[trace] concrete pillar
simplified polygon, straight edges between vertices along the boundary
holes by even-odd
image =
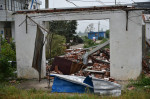
[[[45,7],[46,9],[49,8],[49,0],[45,0]]]
[[[38,72],[33,68],[32,67],[32,62],[34,53],[35,41],[36,35],[37,25],[33,24],[34,23],[28,20],[28,24],[27,33],[26,32],[26,22],[24,22],[19,28],[18,26],[22,20],[24,20],[26,17],[26,15],[17,15],[16,14],[15,19],[17,19],[17,21],[15,21],[15,31],[16,35],[15,33],[16,48],[16,52],[17,68],[17,74],[18,78],[25,78],[29,79],[34,78],[38,78]],[[41,75],[42,79],[46,74],[46,70],[45,57],[45,46],[43,46],[43,53],[42,60],[41,71]],[[42,22],[40,21],[37,22],[41,25],[42,25]]]
[[[132,12],[133,11],[129,12],[128,27],[128,31],[126,31],[126,13],[124,12],[125,13],[112,14],[112,18],[110,20],[110,59],[111,63],[110,66],[110,70],[111,76],[115,78],[116,79],[121,80],[136,79],[140,74],[142,70],[142,16],[137,16],[139,15],[143,15],[141,11],[136,11]],[[130,17],[132,16],[136,16],[138,17]]]

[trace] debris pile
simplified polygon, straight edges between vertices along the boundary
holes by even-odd
[[[90,75],[90,76],[94,77],[105,80],[112,81],[113,83],[114,79],[110,77],[110,50],[108,48],[102,49],[99,50],[92,54],[88,57],[88,63],[87,65],[83,64],[83,55],[87,52],[86,49],[79,48],[77,49],[67,49],[65,55],[57,57],[56,56],[51,67],[50,71],[52,71],[52,73],[68,75],[84,76],[86,77]]]

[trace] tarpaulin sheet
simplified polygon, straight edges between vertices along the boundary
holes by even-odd
[[[87,76],[86,78],[81,76],[77,76],[63,75],[56,74],[52,74],[49,76],[53,76],[55,77],[52,88],[52,92],[60,92],[75,93],[79,93],[92,92],[102,95],[107,95],[120,96],[121,94],[121,85],[117,84],[116,83],[104,80],[91,77]]]
[[[90,83],[87,79],[86,81],[88,82],[84,83],[83,83],[85,78],[75,77],[71,76],[59,75],[52,75],[54,74],[50,75],[55,77],[52,88],[52,92],[60,92],[75,93],[82,93],[89,92],[93,92],[93,87],[85,83]]]

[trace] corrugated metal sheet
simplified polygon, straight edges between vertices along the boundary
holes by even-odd
[[[94,88],[94,93],[96,93],[102,95],[107,95],[120,96],[121,94],[121,85],[118,84],[113,82],[108,81],[95,78],[92,77],[93,84]]]

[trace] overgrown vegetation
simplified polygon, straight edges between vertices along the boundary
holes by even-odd
[[[122,95],[118,97],[110,96],[101,96],[94,94],[83,94],[71,93],[73,94],[69,93],[70,94],[66,93],[50,93],[50,91],[46,91],[38,90],[34,89],[26,90],[19,89],[14,86],[7,84],[0,84],[0,99],[101,99],[99,98],[107,99],[150,99],[150,95],[149,92],[142,90],[144,89],[137,90],[133,90],[129,91],[129,90],[122,91]]]
[[[106,38],[109,38],[110,36],[110,30],[106,30]]]
[[[64,36],[66,39],[66,43],[70,43],[70,40],[73,40],[74,34],[76,34],[77,25],[77,21],[76,20],[68,21],[70,20],[66,21],[51,21],[50,24],[50,31],[53,33]]]
[[[132,86],[145,89],[150,91],[150,76],[147,76],[143,74],[141,74],[141,76],[136,80],[131,80],[129,86]]]
[[[1,81],[6,79],[7,78],[14,75],[13,74],[14,69],[9,62],[10,61],[15,61],[16,60],[15,45],[12,41],[12,39],[9,44],[5,39],[1,37],[1,44],[0,59],[0,79]]]
[[[90,48],[88,47],[96,46],[96,45],[105,43],[105,42],[109,40],[107,38],[103,38],[100,43],[97,43],[90,39],[87,39],[89,38],[85,36],[84,38],[83,36],[84,44],[84,48]],[[104,48],[109,48],[109,45],[108,45]]]
[[[84,44],[84,48],[87,48],[98,45],[97,43],[90,39],[86,36],[84,38],[83,36]]]
[[[65,46],[66,40],[64,36],[58,35],[54,34],[56,35],[53,35],[52,45],[51,48],[52,46],[51,50],[52,48],[51,53],[51,57],[59,56],[60,55],[64,54],[66,47]],[[46,58],[49,59],[50,59],[50,46],[48,42],[46,49],[47,49],[46,52]]]

